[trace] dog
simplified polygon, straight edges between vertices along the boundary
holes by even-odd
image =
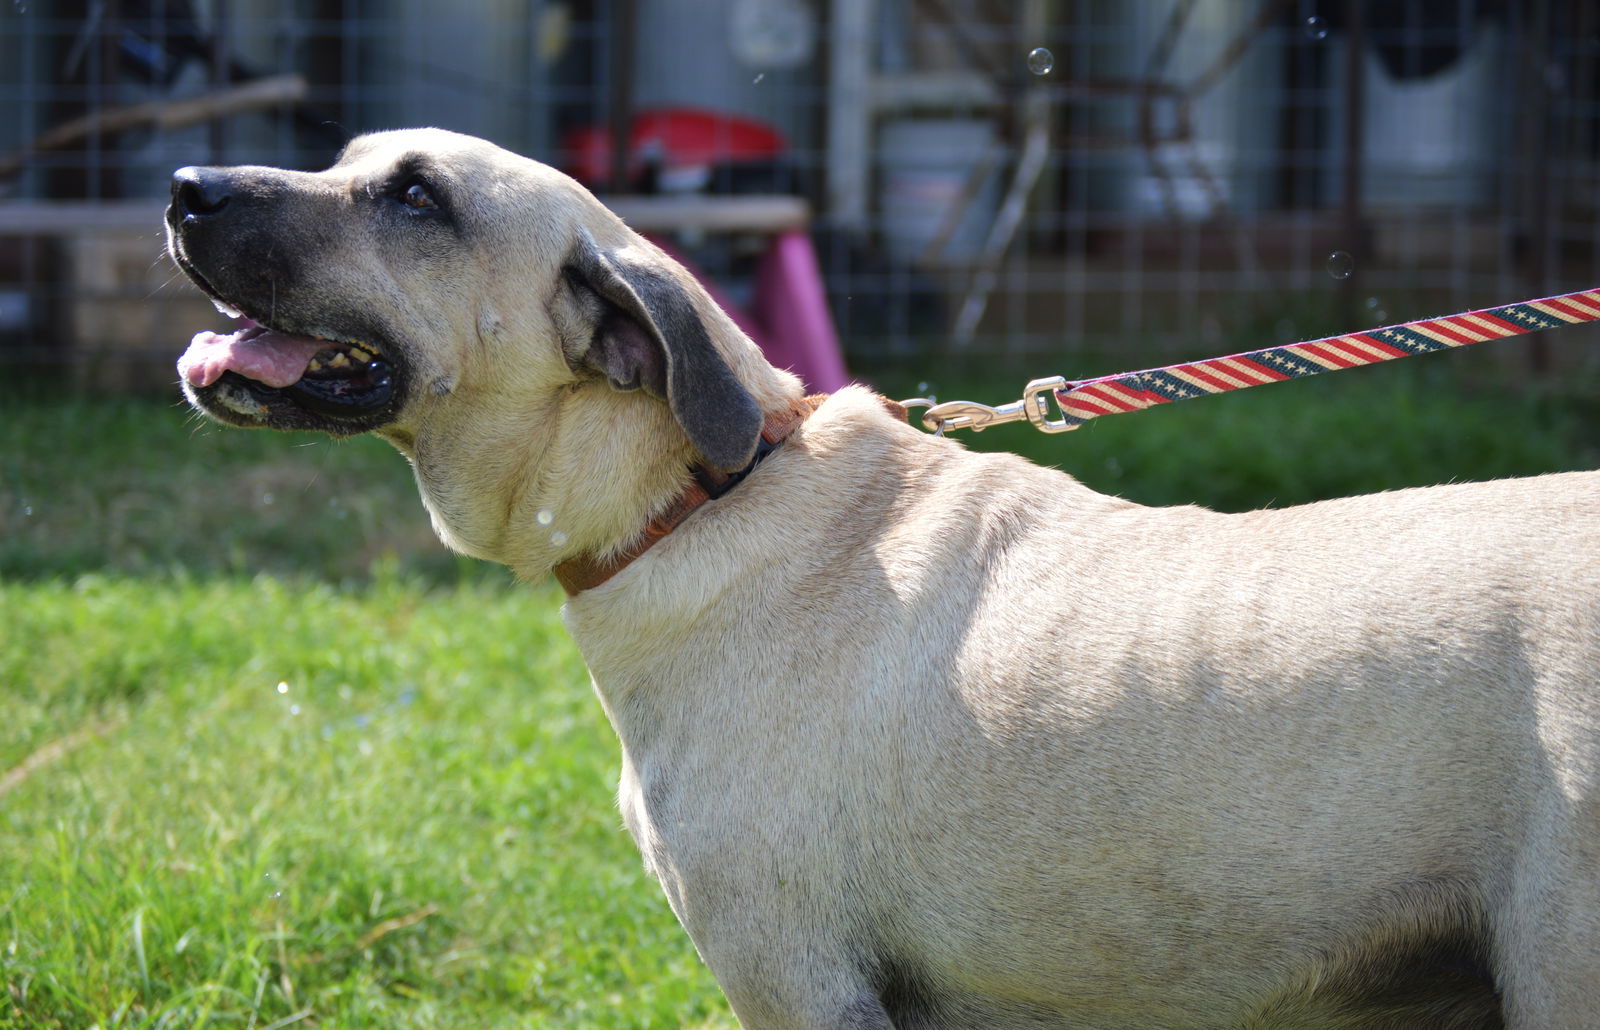
[[[743,1026],[765,1030],[944,1028],[1582,1027],[1600,1018],[1600,472],[1449,485],[1239,514],[1132,504],[1010,455],[979,454],[908,425],[896,407],[857,385],[808,400],[794,376],[773,367],[685,271],[560,172],[471,138],[430,128],[360,136],[322,173],[251,167],[179,169],[166,222],[175,263],[245,328],[196,336],[178,364],[185,393],[202,412],[231,425],[380,435],[408,457],[436,532],[451,547],[539,580],[554,569],[570,593],[563,613],[622,745],[620,805],[627,829]]]

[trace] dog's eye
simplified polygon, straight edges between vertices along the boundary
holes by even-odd
[[[439,206],[432,192],[426,184],[420,181],[412,181],[401,190],[400,199],[404,205],[415,210],[438,210]]]

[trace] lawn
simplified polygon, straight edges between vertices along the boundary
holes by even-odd
[[[0,442],[0,1027],[733,1027],[724,1002],[622,830],[613,797],[619,755],[576,651],[559,625],[559,593],[450,556],[434,541],[402,460],[380,442],[273,436],[200,426],[170,404],[10,398]]]
[[[0,1027],[732,1027],[725,1004],[623,834],[612,799],[618,752],[559,619],[559,593],[447,555],[434,541],[403,462],[381,443],[229,431],[196,422],[172,403],[42,398],[9,392],[0,403],[0,771]],[[1600,465],[1600,420],[1586,401],[1479,393],[1442,366],[1364,371],[1103,420],[1065,437],[1040,437],[1019,426],[966,438],[974,445],[1023,449],[1104,489],[1149,503],[1198,502],[1232,510],[1371,489]],[[940,393],[996,403],[1013,399],[1022,378],[949,384]],[[915,390],[881,375],[890,393]]]
[[[0,586],[1,769],[0,972],[7,987],[0,1023],[19,1026],[473,1027],[714,1025],[724,1006],[623,834],[611,799],[617,752],[548,590],[469,584],[441,589],[381,574],[360,590],[272,577],[160,580],[97,576]]]

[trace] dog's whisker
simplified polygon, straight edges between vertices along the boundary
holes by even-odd
[[[172,272],[164,281],[153,287],[145,294],[144,299],[148,301],[152,299],[164,291],[171,289],[174,285],[182,281],[183,277],[181,270]]]

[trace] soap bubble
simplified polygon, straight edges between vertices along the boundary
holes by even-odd
[[[1329,254],[1326,261],[1326,267],[1329,275],[1334,278],[1340,280],[1348,279],[1353,273],[1355,265],[1353,257],[1347,252],[1340,250]]]
[[[1313,15],[1304,21],[1304,32],[1307,38],[1317,42],[1326,38],[1328,34],[1328,29],[1325,21],[1321,17]]]
[[[1050,73],[1054,66],[1054,55],[1048,48],[1038,47],[1030,51],[1027,57],[1027,66],[1034,75],[1042,76]]]

